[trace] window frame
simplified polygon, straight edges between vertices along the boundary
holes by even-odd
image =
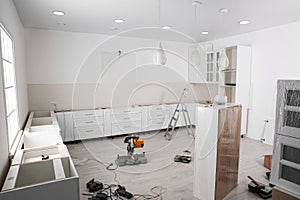
[[[17,131],[14,135],[12,139],[12,141],[10,141],[10,136],[8,124],[8,116],[7,110],[6,93],[5,82],[4,66],[3,64],[4,60],[7,61],[4,57],[3,59],[2,51],[2,47],[1,32],[0,30],[0,68],[2,75],[1,80],[2,78],[2,86],[3,86],[2,90],[4,106],[5,122],[6,122],[7,140],[8,148],[9,152],[14,148],[15,144],[19,142],[20,141],[16,141],[18,137],[21,128],[20,125],[19,111],[18,98],[17,77],[16,72],[16,68],[15,47],[15,42],[14,38],[6,28],[4,24],[0,21],[0,29],[2,29],[6,34],[12,42],[12,64],[14,71],[14,79],[15,99],[15,111],[11,112],[10,115],[14,112],[17,114]]]

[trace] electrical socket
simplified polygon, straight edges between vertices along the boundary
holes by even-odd
[[[50,101],[50,103],[53,107],[54,105],[54,110],[57,111],[57,103],[54,101]]]

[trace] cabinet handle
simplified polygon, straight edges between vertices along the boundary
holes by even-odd
[[[157,115],[155,116],[164,116],[161,114]]]
[[[131,111],[127,110],[123,112],[128,113]]]
[[[129,126],[124,126],[124,128],[130,128],[132,126],[127,125]]]
[[[128,118],[124,118],[124,120],[129,120],[131,118],[126,117]]]
[[[88,121],[84,123],[90,124],[88,123],[93,123],[93,121]]]
[[[87,113],[89,114],[85,114],[85,116],[92,116],[94,114],[91,113]]]
[[[86,130],[85,132],[90,133],[88,132],[93,132],[93,130]]]

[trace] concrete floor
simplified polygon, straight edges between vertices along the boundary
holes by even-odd
[[[168,200],[190,200],[195,199],[192,194],[193,186],[193,160],[190,164],[176,163],[172,161],[176,154],[180,154],[185,150],[189,150],[193,153],[193,146],[194,148],[193,138],[187,135],[185,129],[178,129],[176,136],[172,141],[166,141],[163,137],[163,132],[152,132],[141,135],[141,139],[145,139],[145,148],[136,150],[140,152],[145,151],[149,162],[143,165],[119,167],[116,171],[108,171],[104,168],[110,163],[114,163],[117,154],[126,155],[126,144],[123,144],[124,136],[107,139],[88,140],[81,143],[67,145],[80,177],[80,186],[81,192],[86,191],[85,185],[87,181],[94,178],[104,183],[111,184],[120,184],[125,186],[128,191],[135,194],[149,194],[152,187],[159,186],[163,188],[162,198]],[[259,199],[256,195],[248,192],[247,185],[250,181],[246,178],[249,175],[261,182],[268,183],[265,177],[265,172],[269,171],[263,167],[263,159],[262,155],[272,153],[272,147],[255,140],[244,138],[241,141],[240,160],[239,181],[239,185],[225,198],[226,200]],[[86,196],[80,196],[84,200],[89,198]]]

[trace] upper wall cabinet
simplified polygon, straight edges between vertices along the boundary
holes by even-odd
[[[189,62],[188,73],[188,78],[190,83],[205,83],[206,77],[206,59],[205,61],[206,55],[206,51],[199,45],[195,44],[195,45],[190,46],[188,50],[188,58]]]
[[[204,46],[195,44],[189,47],[189,53],[188,51],[189,61],[189,72],[188,76],[190,84],[191,83],[218,83],[219,79],[219,76],[217,64],[217,59],[218,53],[211,51],[207,51],[205,47]]]

